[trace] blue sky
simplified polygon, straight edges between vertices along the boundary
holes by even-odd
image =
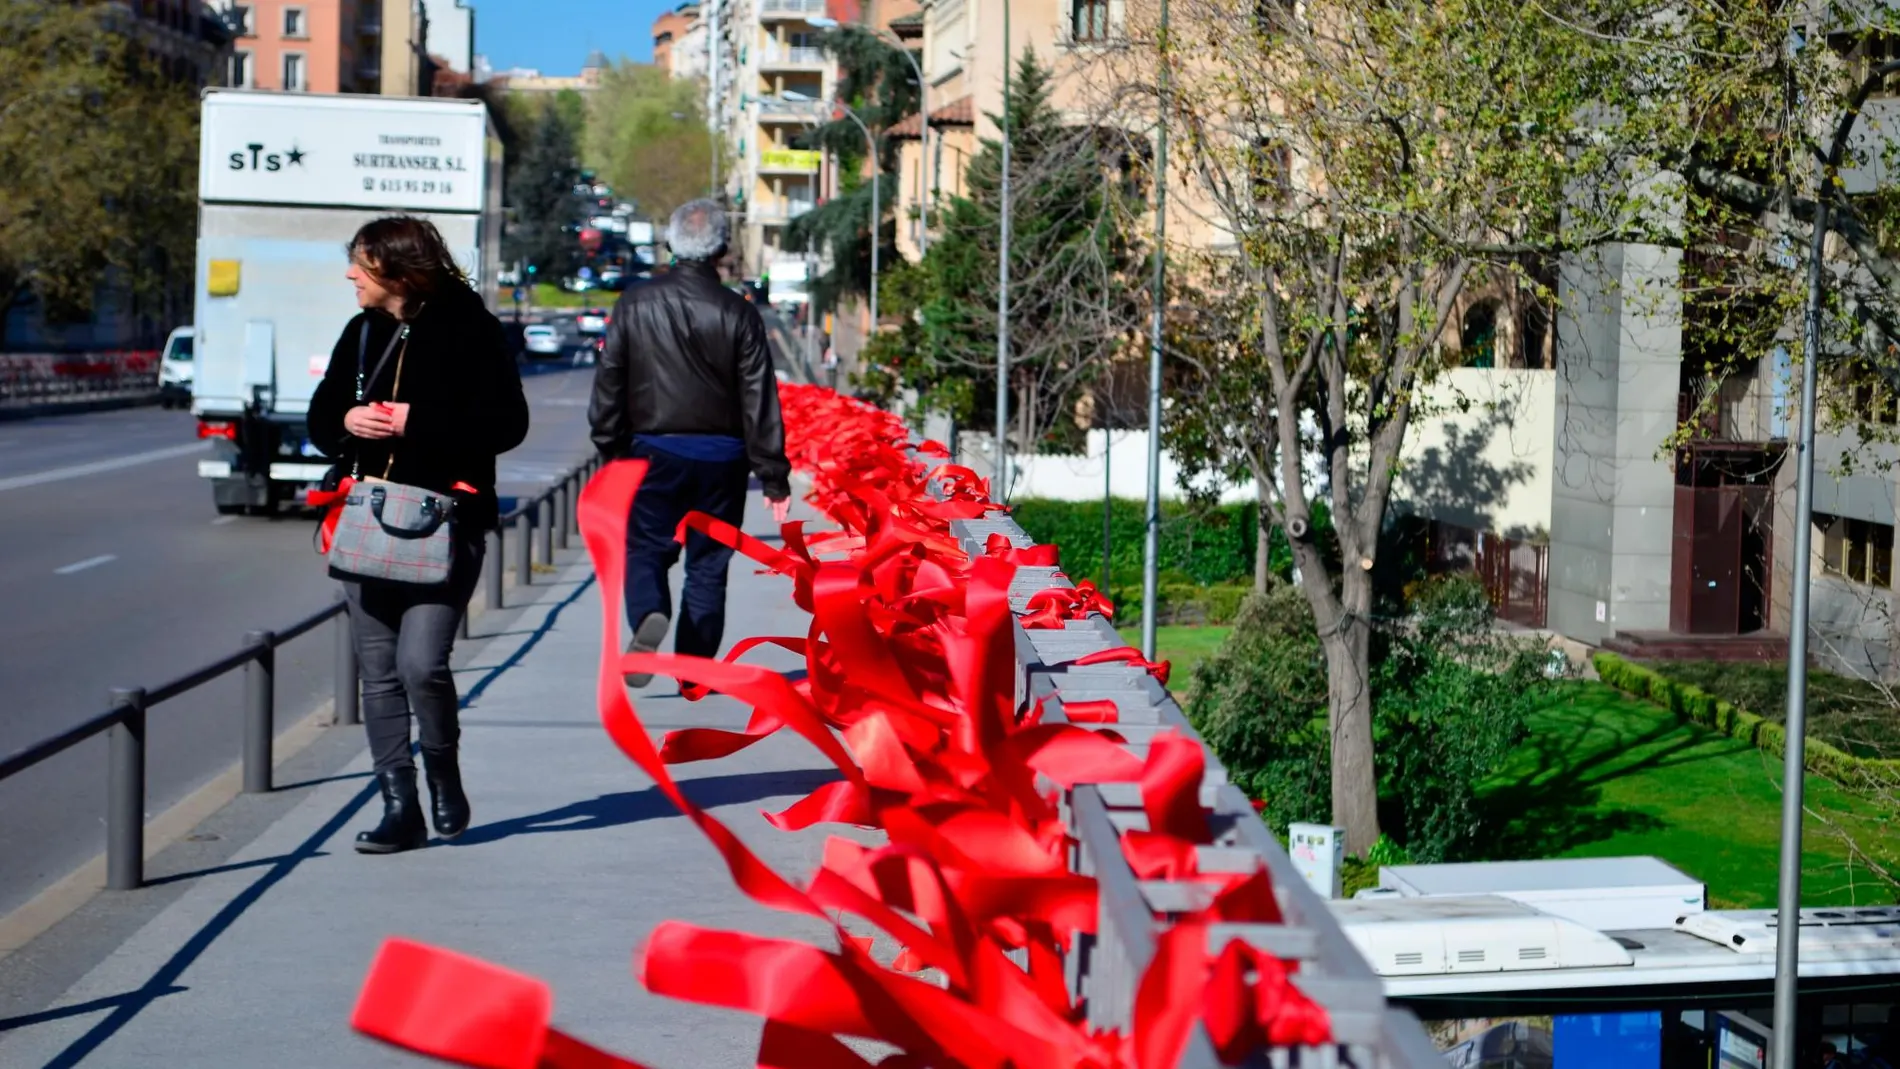
[[[622,55],[640,62],[651,59],[650,26],[660,13],[678,4],[675,0],[469,0],[475,11],[475,52],[486,55],[496,70],[529,66],[549,75],[575,75],[590,50],[599,49],[611,59]]]

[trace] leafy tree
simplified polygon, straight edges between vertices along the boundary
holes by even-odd
[[[657,66],[620,61],[604,70],[601,83],[589,99],[581,153],[585,164],[621,195],[635,201],[651,219],[666,219],[677,206],[707,193],[715,142],[706,124],[702,87],[695,81],[675,79]]]
[[[509,162],[507,185],[512,221],[504,236],[504,257],[535,266],[548,280],[568,274],[577,264],[578,246],[571,230],[581,207],[573,191],[580,177],[577,127],[569,115],[550,103],[531,105],[516,120],[528,129],[522,153]]]
[[[1373,578],[1407,431],[1435,414],[1427,392],[1459,345],[1445,327],[1459,301],[1479,288],[1512,288],[1575,318],[1592,309],[1560,306],[1566,294],[1598,293],[1682,328],[1685,363],[1712,405],[1726,378],[1757,374],[1764,353],[1796,331],[1817,188],[1833,210],[1828,351],[1894,338],[1900,267],[1879,245],[1892,209],[1881,197],[1851,198],[1815,161],[1870,65],[1861,55],[1900,26],[1884,5],[1836,4],[1825,37],[1813,33],[1811,7],[1694,0],[1579,0],[1562,10],[1490,0],[1315,0],[1299,5],[1180,0],[1166,39],[1139,8],[1131,11],[1131,47],[1102,61],[1120,70],[1096,81],[1122,94],[1160,100],[1156,69],[1173,74],[1164,109],[1184,178],[1232,253],[1186,268],[1174,294],[1183,307],[1168,331],[1179,383],[1195,400],[1169,410],[1191,468],[1257,480],[1273,523],[1309,528],[1314,501],[1330,501],[1342,562],[1331,567],[1309,534],[1293,543],[1328,662],[1333,817],[1360,851],[1378,837],[1370,651]],[[1897,154],[1893,142],[1856,151],[1850,163]],[[1900,381],[1895,360],[1872,361]]]
[[[191,272],[195,227],[197,100],[194,88],[170,77],[149,54],[124,15],[105,5],[15,2],[0,5],[0,207],[0,315],[26,292],[36,296],[53,319],[82,320],[91,313],[95,294],[109,273],[143,299],[163,295]]]
[[[1445,322],[1470,288],[1535,284],[1525,259],[1657,232],[1663,188],[1630,178],[1631,155],[1592,103],[1651,113],[1610,33],[1574,28],[1538,7],[1487,0],[1315,0],[1298,6],[1221,0],[1178,0],[1167,38],[1140,9],[1131,14],[1131,48],[1102,61],[1120,72],[1097,83],[1161,101],[1191,206],[1212,223],[1228,253],[1175,281],[1181,307],[1169,335],[1177,346],[1176,438],[1203,443],[1189,466],[1256,479],[1271,523],[1288,531],[1327,667],[1331,813],[1355,852],[1367,850],[1379,836],[1372,663],[1374,571],[1405,436],[1414,420],[1432,415],[1423,390],[1446,364]],[[1314,502],[1323,497],[1330,507],[1337,561],[1314,535]],[[1621,0],[1583,0],[1564,13],[1586,24]],[[1158,68],[1171,74],[1166,98],[1159,97]]]
[[[1139,163],[1129,161],[1116,136],[1094,125],[1066,123],[1051,101],[1050,72],[1026,48],[1018,64],[1010,101],[1011,161],[1010,329],[1013,452],[1073,448],[1079,432],[1074,409],[1083,389],[1135,340],[1140,314],[1142,256],[1128,238],[1130,212],[1139,208]],[[967,167],[968,196],[948,198],[933,219],[940,231],[914,277],[897,288],[898,312],[916,312],[905,332],[875,348],[879,368],[869,374],[918,392],[922,407],[948,412],[960,422],[992,426],[995,412],[996,292],[1000,256],[1001,144],[988,139]]]
[[[847,116],[836,115],[795,140],[800,147],[825,150],[835,160],[842,179],[840,193],[795,219],[786,230],[787,246],[816,252],[830,250],[830,267],[809,284],[810,298],[821,311],[836,308],[843,298],[868,296],[870,282],[872,183],[864,167],[871,150],[860,127]],[[839,62],[838,99],[849,104],[873,134],[880,175],[877,211],[880,266],[888,272],[902,264],[893,247],[895,232],[883,223],[897,196],[897,157],[885,132],[919,108],[920,93],[910,66],[900,51],[861,27],[843,26],[824,35],[820,46]],[[880,316],[892,309],[883,302],[887,279],[880,278]]]

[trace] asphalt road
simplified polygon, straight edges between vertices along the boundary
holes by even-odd
[[[196,475],[196,461],[207,452],[188,413],[143,408],[0,423],[0,754],[8,754],[107,709],[110,687],[154,686],[235,650],[248,630],[283,627],[328,603],[336,592],[312,546],[314,517],[299,510],[268,519],[216,516],[208,484]],[[105,739],[95,738],[0,784],[0,915],[104,849]],[[162,810],[230,765],[240,755],[241,674],[234,674],[153,709],[148,720],[148,813]],[[552,368],[525,381],[534,419],[528,442],[499,461],[499,491],[504,496],[538,491],[588,454],[585,407],[593,369]],[[308,714],[332,694],[334,637],[328,625],[277,651],[277,716],[280,729]]]

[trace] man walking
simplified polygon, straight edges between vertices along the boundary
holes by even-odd
[[[589,414],[594,445],[608,459],[635,457],[649,462],[629,523],[625,601],[634,632],[629,652],[657,651],[674,616],[667,574],[680,553],[674,536],[683,516],[696,509],[735,526],[742,524],[749,474],[757,474],[776,520],[783,523],[789,511],[789,472],[776,382],[762,318],[754,306],[722,285],[715,264],[727,249],[729,230],[725,212],[711,200],[695,200],[674,211],[666,237],[676,262],[669,272],[625,291],[617,302],[596,374]],[[682,655],[716,657],[723,635],[727,573],[732,551],[693,531],[687,538],[685,579],[674,649]],[[649,673],[628,673],[628,686],[641,687],[652,681]]]

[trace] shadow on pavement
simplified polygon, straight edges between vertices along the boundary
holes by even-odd
[[[376,782],[367,782],[320,827],[288,854],[167,877],[152,883],[170,882],[217,872],[269,866],[256,880],[239,892],[196,932],[137,989],[74,1006],[57,1007],[31,1014],[0,1019],[0,1032],[110,1010],[109,1014],[47,1063],[45,1069],[69,1069],[78,1065],[158,999],[190,990],[177,981],[248,909],[307,860],[328,856],[321,846],[340,833],[379,792]],[[591,586],[591,578],[549,609],[547,616],[512,655],[491,670],[463,695],[462,705],[466,707],[503,673],[517,664],[554,627],[563,611]],[[776,777],[780,791],[791,791],[797,777]]]
[[[448,844],[457,847],[476,846],[519,835],[601,830],[679,814],[678,808],[656,787],[640,791],[613,793],[539,813],[474,827]],[[783,796],[802,796],[841,777],[833,770],[811,770],[798,772],[757,773],[709,777],[681,781],[681,787],[695,803],[707,809]]]

